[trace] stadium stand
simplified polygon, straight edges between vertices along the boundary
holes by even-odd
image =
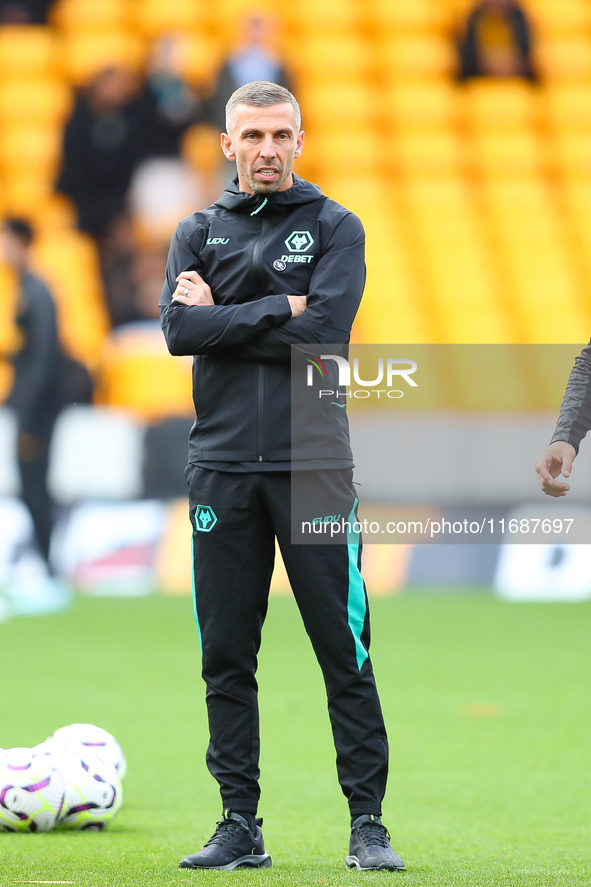
[[[361,215],[367,230],[368,289],[355,329],[355,341],[458,342],[579,342],[589,329],[591,316],[591,8],[586,0],[523,0],[534,38],[533,53],[539,84],[516,78],[477,78],[458,84],[456,37],[472,5],[468,0],[335,0],[302,0],[297,5],[268,0],[256,7],[274,13],[282,25],[281,48],[302,105],[308,145],[296,169]],[[253,8],[247,0],[105,0],[57,0],[46,25],[6,25],[0,28],[0,210],[29,214],[41,232],[37,253],[39,270],[46,274],[58,301],[61,335],[66,348],[98,375],[101,401],[130,409],[149,421],[191,412],[186,369],[176,371],[156,341],[130,334],[126,341],[109,332],[95,245],[75,229],[75,214],[66,200],[53,195],[62,128],[73,103],[74,91],[105,65],[123,64],[140,71],[154,40],[169,32],[180,32],[177,50],[180,74],[205,97],[235,38],[240,17]],[[205,177],[216,178],[216,135],[198,126],[186,134],[182,147],[190,165]],[[165,378],[169,402],[154,394]]]

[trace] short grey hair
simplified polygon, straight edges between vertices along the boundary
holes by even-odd
[[[293,106],[297,133],[301,126],[301,112],[298,102],[290,91],[280,85],[267,81],[254,81],[237,89],[231,96],[226,105],[226,131],[229,135],[235,124],[236,109],[238,105],[246,105],[252,107],[267,107],[279,104],[289,103]]]

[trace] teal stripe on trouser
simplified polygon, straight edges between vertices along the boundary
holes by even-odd
[[[349,626],[354,638],[355,643],[357,664],[360,670],[368,656],[368,652],[361,641],[361,637],[364,627],[367,609],[364,585],[358,566],[359,552],[359,532],[355,532],[351,529],[357,521],[356,509],[359,501],[355,499],[348,521],[347,541],[348,555],[348,601],[347,605]]]
[[[195,561],[194,538],[192,533],[191,540],[192,564],[191,574],[192,580],[192,591],[195,619],[198,635],[201,653],[203,654],[203,648],[201,630],[198,617],[197,608],[197,598],[195,572]]]

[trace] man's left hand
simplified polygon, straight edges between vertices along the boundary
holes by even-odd
[[[173,294],[173,299],[189,306],[193,305],[204,306],[214,305],[210,287],[205,282],[196,271],[185,271],[178,275],[176,279],[177,283],[177,287]]]

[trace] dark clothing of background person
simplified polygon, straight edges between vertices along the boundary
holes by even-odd
[[[49,565],[49,549],[53,523],[52,516],[53,505],[46,487],[49,446],[54,423],[63,402],[63,388],[64,368],[59,349],[55,308],[51,295],[43,282],[29,272],[20,274],[20,290],[16,321],[17,327],[23,338],[23,345],[13,359],[14,383],[8,402],[16,414],[18,425],[18,458],[22,487],[21,497],[30,511],[40,552]]]
[[[531,63],[531,33],[527,17],[520,5],[512,0],[484,0],[476,6],[468,17],[465,33],[459,42],[460,66],[459,80],[463,80],[478,76],[521,76],[535,81],[536,76]],[[505,57],[498,67],[491,56],[500,46],[487,45],[487,23],[496,33],[489,32],[493,45],[499,37],[502,44],[506,41],[507,45],[500,47]],[[491,16],[497,19],[492,21]]]
[[[582,439],[591,428],[591,341],[577,357],[569,378],[556,426],[551,442],[560,441],[565,441],[571,444],[577,453]]]
[[[140,109],[143,116],[142,127],[142,158],[153,157],[178,157],[181,153],[180,141],[188,127],[200,121],[200,104],[195,93],[178,77],[164,73],[160,73],[148,77],[140,102]]]
[[[96,238],[104,237],[108,232],[113,220],[122,213],[133,170],[143,155],[142,139],[146,114],[141,102],[135,98],[120,107],[102,111],[95,111],[85,95],[78,98],[71,117],[66,126],[64,137],[62,168],[56,186],[57,190],[71,198],[78,209],[78,228]]]
[[[49,10],[53,4],[53,0],[0,0],[0,24],[42,24],[46,23]]]

